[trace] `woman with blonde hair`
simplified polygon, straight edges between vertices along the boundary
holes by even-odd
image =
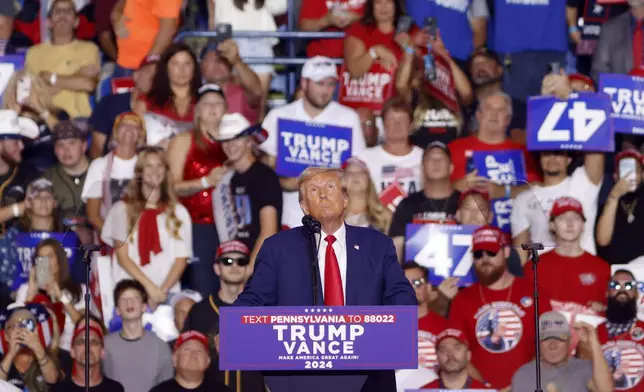
[[[345,213],[345,221],[350,225],[373,228],[381,232],[385,233],[389,227],[392,217],[392,212],[381,203],[372,180],[371,180],[367,166],[364,162],[356,158],[350,158],[345,165],[345,178],[347,190],[349,197],[349,204]]]
[[[192,233],[191,220],[187,210],[177,200],[173,184],[173,180],[162,149],[158,147],[145,147],[138,155],[134,171],[134,177],[128,186],[127,194],[124,199],[114,204],[105,220],[101,235],[102,240],[115,249],[112,275],[114,283],[124,279],[135,279],[143,285],[148,294],[151,307],[165,302],[169,292],[180,292],[180,280],[192,254]]]
[[[172,176],[175,181],[174,188],[182,203],[187,209],[192,220],[194,237],[193,250],[195,257],[188,269],[184,281],[190,289],[196,290],[205,297],[218,290],[218,279],[214,273],[212,265],[219,244],[213,208],[213,191],[228,171],[224,164],[227,158],[218,140],[222,119],[227,110],[226,100],[223,89],[215,84],[205,84],[198,91],[198,99],[195,109],[194,127],[192,131],[177,135],[170,143],[167,154]]]

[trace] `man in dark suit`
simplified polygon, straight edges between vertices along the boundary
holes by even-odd
[[[592,76],[597,82],[600,73],[608,73],[627,74],[634,68],[638,68],[644,65],[644,26],[641,22],[644,18],[644,0],[628,0],[631,10],[603,23],[598,44],[593,58],[592,69]]]
[[[394,246],[390,238],[371,229],[349,226],[344,223],[344,215],[348,202],[343,171],[338,169],[307,168],[299,178],[299,191],[300,205],[304,213],[312,216],[321,223],[321,237],[316,238],[320,242],[317,296],[313,295],[312,277],[311,244],[306,228],[300,227],[281,232],[267,239],[259,251],[253,276],[234,304],[236,306],[297,306],[324,305],[328,306],[417,305],[415,294],[398,263]],[[287,391],[390,392],[396,391],[394,371],[358,372],[286,373],[267,375],[266,382],[273,392]]]

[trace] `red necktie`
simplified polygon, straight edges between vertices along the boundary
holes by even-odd
[[[634,68],[638,68],[642,65],[644,44],[644,33],[642,27],[642,20],[636,22],[635,30],[632,43],[633,45],[632,50],[633,58],[633,62]]]
[[[336,240],[335,236],[329,235],[324,239],[328,242],[325,257],[325,271],[324,276],[325,280],[324,285],[324,304],[327,306],[344,306],[344,298],[342,281],[338,261],[333,248],[333,245]]]

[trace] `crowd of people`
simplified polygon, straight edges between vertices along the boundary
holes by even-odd
[[[281,106],[269,107],[274,65],[244,59],[273,58],[282,44],[276,38],[234,38],[234,31],[276,31],[287,8],[287,0],[5,0],[0,2],[0,55],[25,61],[10,71],[0,109],[0,341],[0,386],[29,392],[80,391],[87,381],[93,391],[265,391],[262,373],[218,370],[219,308],[232,305],[252,277],[262,243],[274,234],[302,225],[301,182],[295,174],[284,175],[284,147],[279,132],[285,121],[349,129],[350,156],[342,164],[347,224],[374,229],[392,238],[398,260],[418,299],[419,369],[398,373],[398,388],[489,389],[524,392],[535,389],[534,361],[540,361],[546,391],[644,391],[644,323],[637,318],[640,289],[636,269],[644,254],[639,228],[644,229],[643,136],[615,133],[615,152],[526,149],[529,97],[552,96],[564,100],[576,93],[597,91],[599,74],[644,74],[644,0],[618,4],[533,1],[295,0],[299,31],[345,32],[345,39],[309,39],[294,101]],[[426,247],[417,253],[410,246],[410,226],[473,227],[465,244],[473,270],[457,272],[455,255]],[[477,152],[517,152],[524,169],[522,180],[504,184],[482,172],[473,159]],[[541,357],[535,359],[534,268],[524,243],[543,243],[538,266],[540,296],[539,341]],[[199,47],[173,40],[180,28],[216,30],[217,36]],[[92,257],[93,275],[88,279],[80,245],[101,244]],[[150,315],[163,307],[171,309],[173,325],[150,325]],[[439,236],[420,245],[451,240]],[[87,325],[83,316],[88,306],[91,317]]]

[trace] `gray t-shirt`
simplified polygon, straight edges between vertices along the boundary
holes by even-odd
[[[573,357],[569,359],[566,365],[558,367],[554,367],[547,365],[542,362],[541,367],[542,390],[546,390],[546,386],[551,383],[555,385],[557,391],[566,392],[588,392],[587,383],[592,379],[592,364],[590,360],[582,360]],[[535,361],[533,360],[520,368],[514,375],[512,381],[512,392],[533,392],[536,386],[535,373]]]
[[[123,338],[116,332],[106,336],[104,344],[105,350],[105,357],[103,364],[105,376],[119,382],[123,385],[125,392],[147,392],[159,383],[174,377],[174,373],[171,350],[166,344],[154,334],[146,331],[140,339],[130,341]]]

